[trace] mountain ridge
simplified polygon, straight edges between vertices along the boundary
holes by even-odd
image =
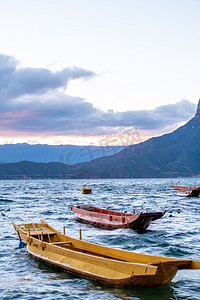
[[[83,168],[93,173],[98,177],[120,178],[151,177],[175,177],[196,176],[200,175],[199,168],[200,170],[200,143],[199,139],[200,133],[200,102],[199,100],[196,113],[194,117],[184,125],[180,127],[171,133],[165,134],[159,137],[154,137],[139,144],[133,145],[108,158],[100,158],[91,162],[79,164],[76,168]]]
[[[59,162],[71,165],[83,162],[87,162],[93,159],[107,155],[108,156],[118,152],[122,150],[126,146],[98,146],[90,145],[86,146],[66,145],[57,145],[37,144],[33,145],[26,143],[19,143],[15,144],[8,144],[0,145],[0,162],[5,163],[13,163],[21,161],[29,161],[41,163],[55,162]]]
[[[101,157],[88,162],[84,162],[70,166],[62,163],[50,163],[42,164],[27,162],[23,162],[15,164],[0,164],[0,179],[9,179],[6,177],[17,179],[17,175],[26,176],[33,178],[106,178],[157,178],[184,177],[196,177],[200,176],[200,102],[199,100],[195,116],[188,122],[171,133],[165,134],[159,137],[154,137],[148,140],[138,144],[129,146],[123,150],[113,155]]]

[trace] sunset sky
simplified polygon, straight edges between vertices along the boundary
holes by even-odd
[[[200,0],[194,0],[72,0],[0,0],[0,144],[22,142],[56,144],[77,144],[81,145],[92,144],[100,145],[104,141],[114,139],[116,144],[120,143],[122,136],[137,136],[141,139],[132,138],[126,139],[131,143],[145,140],[150,137],[170,132],[193,117],[200,95]]]

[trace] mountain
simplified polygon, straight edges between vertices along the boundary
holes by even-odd
[[[10,163],[24,161],[41,162],[45,163],[52,162],[59,162],[71,165],[77,163],[86,162],[106,155],[107,156],[117,153],[126,147],[122,146],[86,146],[64,145],[41,145],[43,144],[32,145],[25,143],[19,143],[17,144],[12,144],[0,145],[0,162],[5,163]]]
[[[159,137],[152,138],[142,143],[130,146],[114,155],[101,157],[87,162],[73,165],[69,165],[62,163],[37,163],[22,161],[24,162],[0,164],[0,179],[14,179],[27,177],[36,178],[138,178],[181,177],[200,176],[200,100],[195,115],[190,121],[173,132]]]
[[[69,165],[64,164],[55,162],[47,163],[37,163],[25,161],[24,161],[16,163],[12,163],[0,164],[0,179],[39,179],[37,178],[42,179],[48,178],[52,179],[59,178],[68,178],[68,174],[74,173],[73,172],[73,171]]]
[[[130,146],[113,156],[100,158],[89,162],[76,165],[73,170],[75,171],[73,176],[84,176],[84,171],[90,173],[91,178],[124,178],[167,177],[177,177],[200,176],[200,99],[195,116],[187,123],[173,132],[159,137],[152,138],[140,144]]]

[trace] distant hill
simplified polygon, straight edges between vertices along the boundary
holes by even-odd
[[[52,162],[59,162],[71,165],[76,163],[87,162],[100,157],[112,155],[117,153],[126,147],[122,146],[86,146],[64,145],[49,145],[43,144],[32,145],[25,143],[19,143],[17,144],[10,144],[0,145],[0,162],[5,163],[10,163],[24,161],[41,162],[45,163]]]
[[[33,178],[139,178],[174,177],[181,177],[200,176],[200,100],[199,102],[195,116],[187,123],[173,132],[159,137],[152,138],[142,143],[130,146],[121,151],[116,154],[95,159],[88,162],[77,164],[72,166],[61,163],[40,163],[26,162],[0,164],[0,179],[13,179],[30,177]]]
[[[69,172],[70,176],[73,171],[70,166],[65,164],[53,162],[51,163],[37,163],[25,161],[24,161],[16,163],[12,163],[0,164],[0,179],[43,179],[47,178],[51,179],[60,178],[67,178]]]

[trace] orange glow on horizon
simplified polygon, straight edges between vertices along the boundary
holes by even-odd
[[[34,145],[35,144],[63,145],[75,145],[84,146],[88,145],[105,146],[126,146],[139,143],[151,137],[144,132],[136,130],[138,129],[130,128],[132,129],[125,130],[118,133],[109,135],[85,136],[32,136],[14,135],[9,134],[6,136],[0,136],[0,144],[7,144],[26,143]]]
[[[85,146],[89,145],[104,146],[126,146],[140,143],[145,141],[153,137],[161,136],[161,135],[172,132],[174,130],[178,127],[172,129],[169,125],[168,130],[153,130],[149,131],[145,130],[139,130],[135,128],[130,127],[122,131],[120,131],[114,134],[107,135],[85,136],[76,135],[62,136],[63,135],[54,136],[34,135],[32,136],[28,133],[18,133],[14,134],[13,132],[8,132],[4,131],[0,136],[0,145],[7,144],[26,143],[34,145],[35,144],[61,145],[70,145]]]

